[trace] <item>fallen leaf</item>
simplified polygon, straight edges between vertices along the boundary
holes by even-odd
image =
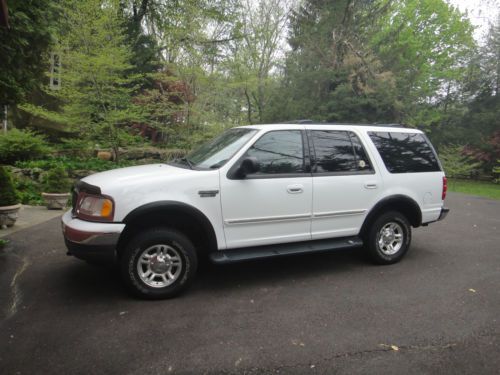
[[[299,340],[295,339],[292,339],[291,341],[293,345],[298,346],[296,345],[303,347],[305,346],[305,344]]]

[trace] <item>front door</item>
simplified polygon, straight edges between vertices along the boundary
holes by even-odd
[[[306,149],[305,137],[303,130],[274,130],[266,133],[257,140],[235,164],[236,167],[245,157],[253,157],[257,159],[260,167],[259,171],[242,178],[221,176],[221,197],[225,236],[228,248],[234,248],[309,240],[311,239],[310,231],[312,200],[312,181]]]

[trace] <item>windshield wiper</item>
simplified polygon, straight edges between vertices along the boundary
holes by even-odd
[[[178,160],[180,160],[184,162],[188,165],[190,169],[194,169],[194,164],[188,159],[189,158],[183,157]]]

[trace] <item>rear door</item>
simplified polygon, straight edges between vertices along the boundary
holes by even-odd
[[[357,235],[361,227],[368,210],[378,201],[382,186],[380,174],[376,173],[372,160],[368,155],[358,135],[352,131],[324,129],[312,129],[307,131],[311,152],[311,161],[313,176],[313,213],[311,227],[312,239],[318,239]]]

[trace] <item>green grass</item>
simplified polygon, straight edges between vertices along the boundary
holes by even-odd
[[[448,179],[448,187],[449,191],[456,192],[465,193],[465,194],[481,196],[494,199],[500,199],[500,184],[496,184],[488,182],[467,180],[456,180]]]

